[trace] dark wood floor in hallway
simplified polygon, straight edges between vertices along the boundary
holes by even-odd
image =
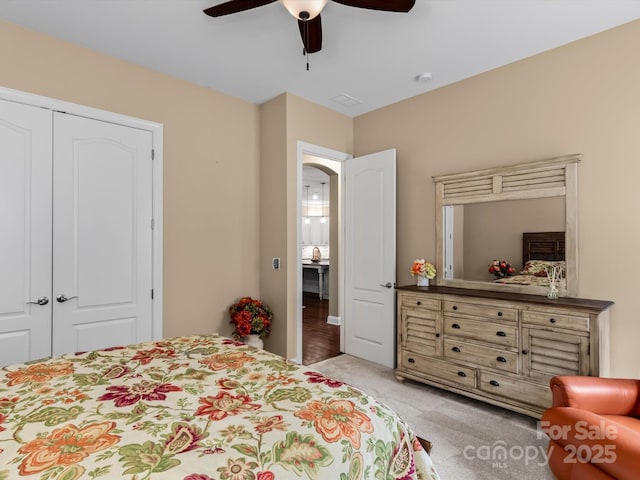
[[[303,293],[303,341],[303,364],[307,365],[340,355],[340,327],[336,325],[327,324],[327,317],[329,314],[329,301],[319,299],[317,294],[307,293]]]

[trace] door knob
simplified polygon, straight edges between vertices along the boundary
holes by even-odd
[[[394,285],[390,282],[385,283],[387,284],[380,284],[380,286],[387,288],[392,288],[393,286]]]
[[[40,297],[34,302],[27,302],[25,303],[30,304],[45,305],[49,303],[49,299],[45,296],[44,297]]]
[[[56,300],[60,303],[63,303],[69,300],[76,298],[78,298],[77,296],[73,296],[68,298],[63,294],[56,296]]]

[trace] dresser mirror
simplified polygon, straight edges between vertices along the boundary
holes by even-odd
[[[545,273],[532,270],[539,265],[561,265],[564,270],[564,277],[560,283],[559,296],[577,296],[577,169],[581,156],[577,154],[522,164],[433,177],[436,186],[437,284],[453,287],[547,295],[549,288]],[[488,271],[494,259],[508,261],[512,269],[511,274],[501,279]]]

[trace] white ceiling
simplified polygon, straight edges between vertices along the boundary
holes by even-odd
[[[457,81],[639,18],[640,0],[418,0],[411,13],[403,14],[364,10],[329,2],[322,14],[324,37],[322,51],[310,56],[311,70],[306,72],[297,23],[279,2],[234,15],[212,18],[202,14],[203,9],[223,2],[219,0],[0,0],[0,18],[34,29],[143,66],[259,104],[287,91],[352,117]],[[363,102],[347,108],[330,99],[344,93]],[[421,72],[431,72],[432,80],[426,84],[414,80]]]

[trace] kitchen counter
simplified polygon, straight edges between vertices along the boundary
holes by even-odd
[[[321,260],[317,262],[314,262],[309,259],[302,259],[302,267],[305,269],[313,269],[317,270],[318,274],[318,285],[319,299],[323,301],[324,295],[324,282],[324,276],[326,272],[330,265],[329,260]]]

